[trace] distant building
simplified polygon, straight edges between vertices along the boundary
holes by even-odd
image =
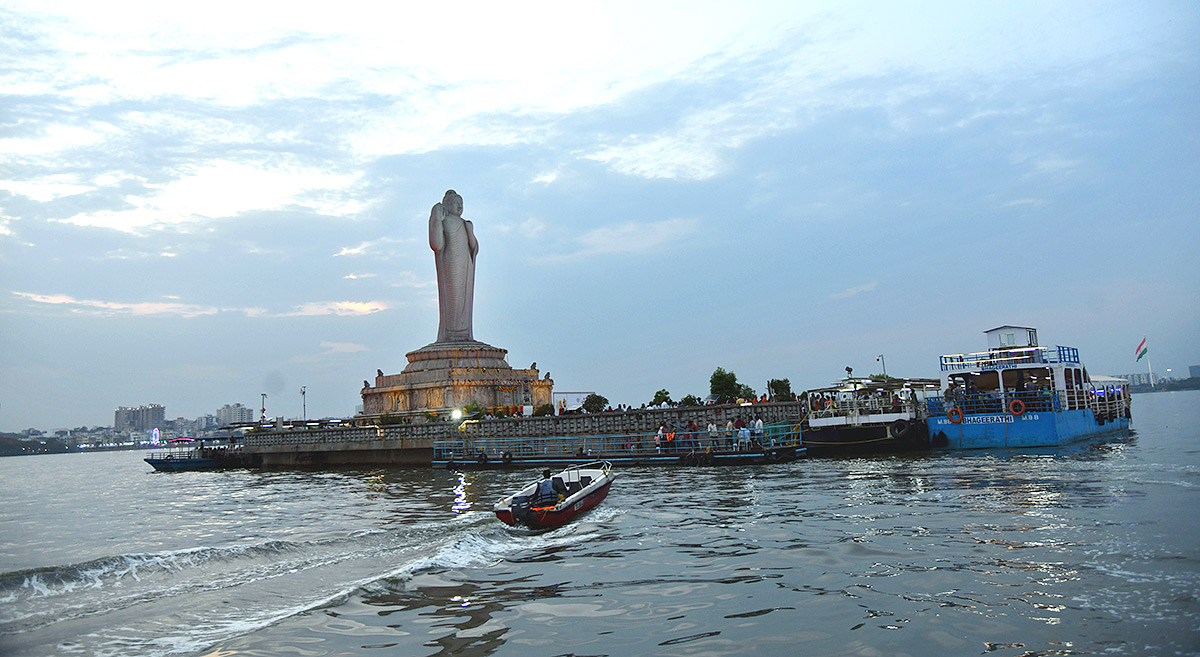
[[[165,427],[165,407],[160,404],[150,404],[145,406],[133,407],[118,407],[115,412],[114,421],[114,430],[120,433],[129,432],[148,432],[155,428]]]
[[[1189,367],[1189,378],[1196,378],[1200,377],[1200,365],[1193,365]]]
[[[217,429],[220,426],[218,418],[212,414],[208,414],[195,419],[195,427],[197,431],[209,431]]]
[[[255,418],[255,414],[254,410],[246,407],[240,403],[231,405],[227,404],[216,410],[217,425],[222,426],[229,426],[236,423],[254,422]]]
[[[1153,383],[1150,378],[1149,373],[1145,372],[1136,373],[1117,375],[1118,377],[1126,380],[1131,385],[1152,385]]]

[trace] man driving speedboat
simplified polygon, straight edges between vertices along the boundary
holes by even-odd
[[[551,477],[551,471],[547,469],[542,472],[543,480],[539,482],[532,503],[533,507],[555,506],[562,498],[566,496],[567,490],[561,479],[555,479]]]

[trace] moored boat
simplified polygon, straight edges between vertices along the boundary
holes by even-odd
[[[1003,326],[986,331],[988,351],[941,356],[943,393],[929,400],[929,430],[931,447],[935,449],[956,449],[1054,446],[1111,433],[1127,433],[1130,422],[1130,396],[1124,380],[1090,375],[1073,346],[1040,347],[1035,328]]]
[[[830,386],[807,390],[802,396],[806,417],[801,426],[801,441],[808,454],[814,456],[837,454],[910,451],[929,449],[926,394],[937,393],[941,383],[936,379],[866,378],[846,378]]]
[[[615,476],[611,470],[611,463],[604,461],[595,461],[581,465],[573,465],[552,476],[550,470],[544,470],[542,478],[527,485],[516,493],[500,500],[494,507],[495,514],[504,524],[540,529],[547,529],[560,526],[600,503],[607,495]]]
[[[240,443],[231,438],[204,439],[178,438],[169,440],[165,447],[152,450],[143,460],[149,464],[157,471],[214,470],[225,468],[246,467],[260,464],[257,458],[244,452]]]

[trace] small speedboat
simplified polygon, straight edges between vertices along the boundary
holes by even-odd
[[[544,471],[542,478],[529,484],[516,493],[500,500],[494,508],[497,517],[508,525],[542,529],[555,528],[569,521],[577,515],[597,505],[605,498],[616,475],[611,472],[611,463],[604,461],[596,461],[581,465],[573,465],[552,476],[549,470]]]

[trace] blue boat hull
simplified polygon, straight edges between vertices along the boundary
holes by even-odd
[[[1007,413],[967,414],[957,424],[945,416],[931,417],[928,421],[931,448],[936,449],[971,449],[1040,447],[1055,446],[1110,434],[1128,432],[1129,418],[1120,417],[1100,423],[1091,409],[1042,412],[1026,412],[1018,416]]]

